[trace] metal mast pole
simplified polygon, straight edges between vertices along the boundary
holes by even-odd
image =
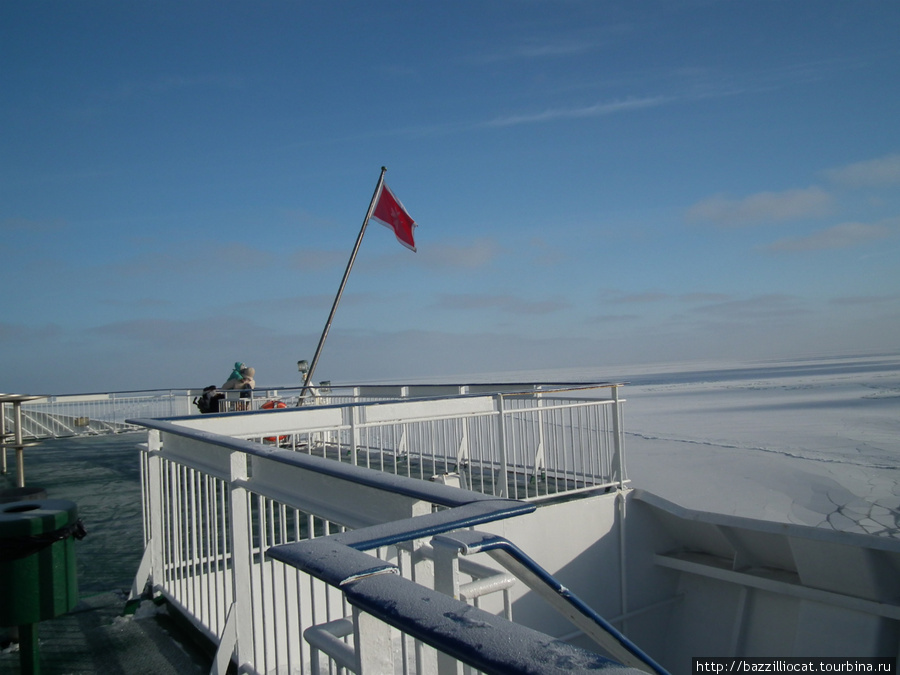
[[[360,246],[369,221],[373,213],[384,182],[384,175],[387,167],[382,167],[380,176],[367,212],[340,285],[314,356],[310,364],[298,402],[299,406],[302,402],[303,396],[309,388],[322,349],[330,329],[335,314]]]

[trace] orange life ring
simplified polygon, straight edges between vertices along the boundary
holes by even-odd
[[[288,406],[282,401],[270,400],[261,405],[261,409],[282,409]],[[271,436],[273,437],[265,437],[264,440],[270,442],[281,442],[287,440],[288,436],[281,436],[277,437]]]

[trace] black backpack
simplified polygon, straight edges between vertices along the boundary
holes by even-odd
[[[216,413],[220,411],[219,405],[221,400],[225,397],[223,393],[217,392],[216,386],[207,386],[203,391],[202,395],[194,399],[194,403],[199,409],[201,414],[212,413]]]

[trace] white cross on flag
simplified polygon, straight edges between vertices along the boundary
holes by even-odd
[[[372,216],[388,228],[392,229],[398,241],[405,246],[415,252],[416,250],[413,233],[416,224],[399,201],[390,190],[386,184],[384,184]]]

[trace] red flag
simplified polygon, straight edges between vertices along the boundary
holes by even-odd
[[[386,184],[384,184],[372,216],[388,228],[392,229],[398,241],[405,246],[415,252],[416,250],[413,234],[416,223],[408,214],[403,206],[390,190]]]

